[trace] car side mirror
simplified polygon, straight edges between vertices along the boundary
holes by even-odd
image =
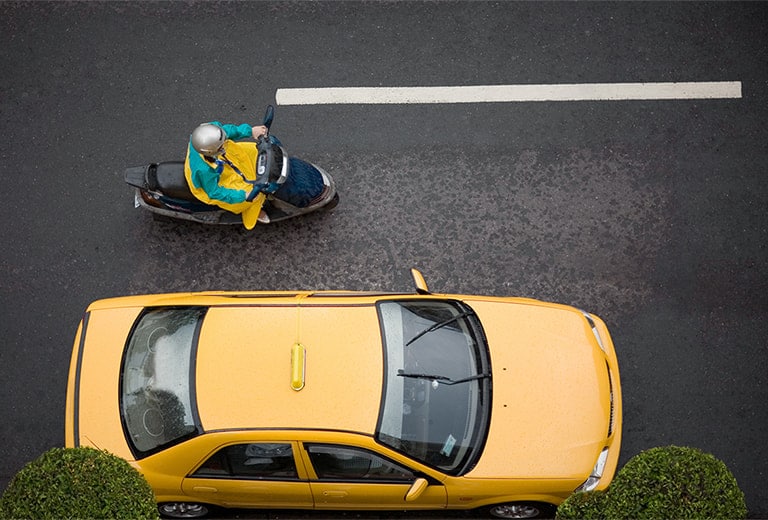
[[[410,502],[414,501],[421,496],[428,486],[428,481],[424,478],[417,478],[413,483],[405,496],[405,501]]]
[[[411,274],[416,287],[416,292],[419,294],[428,294],[430,293],[423,275],[418,269],[412,268],[411,270]]]

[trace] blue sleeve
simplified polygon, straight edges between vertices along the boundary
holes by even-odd
[[[233,140],[240,140],[250,138],[252,137],[252,126],[246,123],[238,125],[230,124],[223,124],[216,121],[211,122],[211,123],[223,129],[227,135],[227,138]]]
[[[192,181],[196,187],[203,189],[210,199],[224,202],[230,204],[237,204],[245,201],[248,194],[243,190],[239,190],[222,187],[218,183],[219,179],[219,175],[217,171],[206,163],[194,150],[190,150],[189,157]]]

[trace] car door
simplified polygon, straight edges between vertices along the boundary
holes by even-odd
[[[199,501],[231,507],[302,507],[311,508],[313,504],[312,494],[301,461],[296,459],[296,442],[246,442],[222,446],[182,482],[182,487],[185,494]]]
[[[420,475],[405,466],[367,449],[337,444],[303,443],[304,451],[311,466],[310,483],[316,509],[438,509],[446,506],[446,491],[441,483],[424,475]],[[414,488],[414,483],[418,480],[422,481],[427,487],[406,499],[406,495]]]

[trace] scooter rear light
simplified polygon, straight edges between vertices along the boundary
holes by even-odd
[[[162,208],[163,204],[154,197],[148,192],[144,190],[139,190],[142,200],[149,205],[155,207]]]

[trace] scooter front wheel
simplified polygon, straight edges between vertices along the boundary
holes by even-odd
[[[325,210],[329,210],[333,209],[339,204],[340,200],[339,194],[335,193],[333,197],[322,209]]]

